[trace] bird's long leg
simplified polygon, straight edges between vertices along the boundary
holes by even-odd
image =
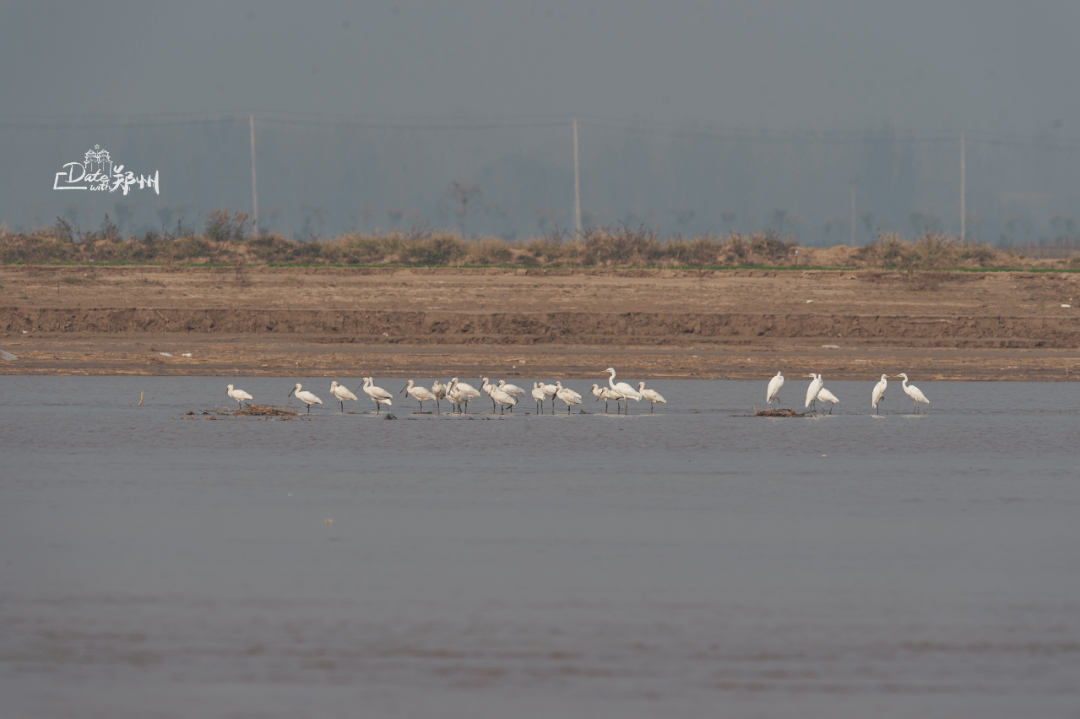
[[[653,413],[654,409],[654,403],[650,403],[650,413]]]

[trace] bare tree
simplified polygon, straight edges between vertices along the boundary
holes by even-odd
[[[455,215],[459,218],[461,234],[465,234],[466,223],[469,203],[477,201],[483,196],[479,186],[473,183],[469,183],[460,181],[453,181],[450,185],[446,192],[446,196],[456,204]]]

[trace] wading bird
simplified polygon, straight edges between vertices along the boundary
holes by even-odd
[[[638,390],[643,398],[650,402],[650,413],[652,413],[654,408],[655,403],[662,403],[666,404],[666,399],[656,391],[651,389],[647,389],[644,387],[645,383],[640,380]]]
[[[504,410],[506,406],[512,407],[516,404],[517,400],[509,394],[496,386],[487,384],[487,380],[485,377],[485,382],[486,386],[490,387],[489,395],[494,403],[498,403],[500,407],[500,414],[504,414]]]
[[[822,387],[817,396],[818,401],[822,402],[822,407],[824,410],[824,404],[830,403],[829,414],[832,414],[833,406],[839,402],[838,398],[826,388]]]
[[[771,378],[768,385],[767,396],[767,405],[771,405],[774,400],[775,400],[779,406],[778,393],[784,384],[785,379],[782,375],[782,372],[778,371],[777,375]]]
[[[571,406],[581,404],[581,395],[574,391],[561,386],[561,381],[557,381],[555,386],[556,388],[556,396],[567,404],[567,410],[569,415]]]
[[[596,401],[603,399],[605,402],[605,413],[608,413],[609,409],[609,401],[613,400],[617,401],[617,410],[619,410],[619,403],[623,398],[608,387],[601,387],[594,382],[591,393],[596,397]]]
[[[451,381],[455,389],[455,397],[454,401],[459,404],[464,404],[464,410],[467,415],[467,406],[471,399],[476,398],[482,395],[477,389],[466,383],[462,383],[455,376]]]
[[[341,385],[336,381],[332,381],[330,388],[330,393],[338,399],[341,406],[342,413],[344,413],[343,405],[343,401],[348,400],[355,401],[358,399],[356,395],[345,387]]]
[[[823,385],[823,381],[820,375],[816,375],[811,373],[807,376],[813,379],[807,390],[805,405],[805,408],[809,408],[811,404],[816,402],[817,396]],[[815,412],[816,410],[816,403],[815,405]]]
[[[914,413],[919,413],[918,404],[923,403],[929,405],[929,401],[923,393],[918,388],[913,385],[910,386],[907,384],[909,380],[905,373],[901,373],[895,377],[903,379],[902,387],[906,394],[913,399],[914,405]]]
[[[373,377],[364,377],[363,382],[362,389],[373,401],[376,405],[376,412],[379,413],[380,405],[392,406],[392,395],[384,389],[374,386],[373,381]]]
[[[407,384],[399,394],[407,391],[408,394],[419,402],[420,406],[420,412],[423,413],[423,401],[434,401],[438,398],[430,391],[422,386],[414,386],[414,381],[410,379]]]
[[[641,394],[627,383],[623,382],[617,384],[613,383],[616,376],[616,370],[610,366],[605,371],[610,373],[609,381],[609,385],[612,390],[623,397],[623,402],[628,413],[628,400],[632,399],[639,402],[642,398]]]
[[[310,413],[311,406],[317,404],[322,405],[322,400],[309,391],[302,390],[302,385],[298,382],[288,396],[294,396],[307,406],[308,413]]]
[[[555,410],[554,406],[555,396],[557,389],[555,385],[540,382],[539,386],[543,391],[547,398],[551,399],[552,407],[553,414]]]
[[[509,395],[514,397],[525,396],[525,390],[515,385],[507,383],[505,380],[499,380],[498,384],[498,388]],[[513,407],[511,405],[511,412],[513,411]]]
[[[886,374],[882,374],[880,380],[874,387],[872,395],[872,408],[877,412],[879,404],[884,397],[885,392],[888,385]]]
[[[441,414],[441,409],[439,406],[439,401],[446,397],[446,387],[437,380],[435,380],[432,386],[431,391],[436,399],[437,409]]]
[[[534,382],[531,394],[537,406],[539,414],[543,414],[543,402],[547,399],[547,395],[538,382]]]
[[[243,408],[242,400],[252,400],[253,398],[250,394],[243,390],[239,389],[234,389],[234,385],[230,384],[227,387],[227,396],[237,401],[238,403],[238,410]]]

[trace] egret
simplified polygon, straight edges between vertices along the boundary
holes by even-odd
[[[778,371],[777,375],[771,378],[768,385],[767,396],[767,405],[771,405],[774,400],[779,404],[778,393],[786,379],[782,376],[782,372]]]
[[[543,414],[543,402],[546,400],[547,396],[544,390],[538,382],[534,382],[531,394],[538,408],[538,413]]]
[[[632,387],[624,382],[616,384],[614,382],[616,375],[616,370],[610,366],[605,371],[610,373],[609,382],[610,388],[617,394],[621,395],[628,412],[628,404],[627,400],[632,399],[639,402],[642,398],[642,395]]]
[[[619,408],[618,402],[624,398],[620,395],[616,394],[613,390],[608,387],[598,387],[600,386],[594,382],[592,389],[592,393],[596,398],[595,402],[604,399],[605,403],[605,413],[608,413],[609,409],[609,400],[617,400],[617,411]]]
[[[808,409],[816,399],[819,392],[823,386],[823,381],[820,375],[816,375],[811,372],[808,376],[813,380],[807,390],[805,405]]]
[[[332,381],[330,388],[331,394],[336,397],[341,405],[342,414],[344,412],[343,405],[343,401],[348,400],[355,401],[358,399],[356,395],[345,387],[341,385],[336,381]]]
[[[826,388],[822,387],[817,396],[817,400],[822,402],[823,408],[826,403],[830,403],[830,409],[829,414],[832,414],[833,406],[839,402],[838,398]]]
[[[540,381],[539,386],[544,392],[546,397],[551,399],[552,403],[552,412],[554,412],[554,400],[557,389],[555,385],[549,384],[545,384]]]
[[[460,382],[456,377],[451,380],[455,388],[456,396],[460,398],[455,401],[459,404],[464,404],[465,413],[467,414],[467,405],[472,399],[480,396],[480,392],[469,384]]]
[[[238,403],[238,410],[243,409],[242,400],[252,400],[253,398],[250,394],[243,390],[239,389],[234,389],[234,385],[230,384],[227,387],[227,396],[237,401]]]
[[[505,380],[499,380],[498,384],[498,388],[509,395],[514,397],[525,396],[525,390],[515,385],[507,383]],[[511,412],[513,411],[513,407],[511,405]]]
[[[879,404],[883,398],[888,384],[886,374],[882,374],[880,380],[874,387],[872,395],[872,407],[876,413]]]
[[[446,397],[446,387],[437,380],[435,380],[432,386],[431,391],[436,400],[437,405],[437,409],[441,414],[441,409],[438,401]]]
[[[392,406],[392,395],[384,389],[374,386],[373,381],[373,377],[364,377],[363,382],[362,389],[373,401],[376,405],[376,412],[379,413],[380,405]]]
[[[323,401],[309,391],[302,390],[302,385],[298,382],[288,396],[294,396],[307,406],[308,413],[310,414],[310,406],[317,404],[321,405]]]
[[[914,413],[919,413],[918,406],[921,402],[929,405],[929,401],[923,393],[918,388],[913,385],[910,386],[907,384],[909,380],[905,373],[901,373],[895,377],[903,379],[902,387],[906,394],[913,399],[914,405]]]
[[[655,403],[662,403],[666,404],[665,398],[656,391],[644,387],[645,383],[640,380],[638,390],[644,399],[650,402],[650,413],[652,413],[654,408]]]
[[[568,415],[570,412],[570,406],[581,404],[581,395],[574,391],[567,388],[562,387],[561,381],[556,381],[556,396],[567,404]]]
[[[399,394],[407,391],[409,395],[418,401],[420,405],[420,412],[423,413],[423,402],[437,400],[436,396],[429,390],[421,386],[414,386],[414,381],[410,379],[407,384]]]

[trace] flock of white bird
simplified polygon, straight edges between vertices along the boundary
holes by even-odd
[[[829,404],[830,415],[834,406],[840,401],[834,394],[824,387],[824,380],[820,374],[811,373],[805,376],[813,379],[807,389],[804,409],[808,409],[812,407],[817,411],[817,402],[822,403],[822,412],[825,404]],[[903,391],[913,400],[914,406],[913,413],[919,413],[919,404],[925,404],[929,405],[929,401],[921,390],[913,385],[908,386],[909,378],[904,372],[892,377],[903,380]],[[880,380],[873,388],[871,402],[872,409],[877,413],[888,385],[888,375],[882,374]],[[778,394],[785,381],[781,371],[769,381],[767,393],[767,404],[771,405],[775,400],[779,406]]]
[[[444,385],[436,380],[430,390],[409,380],[398,394],[406,393],[418,402],[422,413],[425,402],[433,401],[441,413],[440,399],[450,401],[456,411],[467,413],[470,401],[482,397],[481,391],[455,377]],[[608,367],[605,371],[610,374],[607,388],[593,383],[592,391],[595,401],[604,400],[607,413],[610,401],[616,401],[618,412],[628,411],[628,400],[649,401],[651,413],[657,403],[667,404],[665,398],[654,390],[645,388],[645,382],[639,382],[637,390],[623,382],[615,383],[616,369]],[[544,401],[551,400],[551,413],[555,412],[555,399],[564,401],[569,415],[571,407],[582,403],[582,395],[556,381],[553,385],[534,381],[531,395],[535,402],[538,413],[544,414]],[[481,388],[493,402],[493,412],[497,407],[502,415],[508,407],[512,411],[521,396],[526,395],[526,390],[502,380],[492,385],[485,376]],[[377,415],[383,406],[392,406],[393,395],[385,389],[375,386],[373,377],[364,377],[362,386],[356,389],[367,394],[375,404]],[[323,405],[321,399],[298,383],[289,394],[307,406],[308,414],[314,405]],[[335,381],[331,381],[330,392],[339,403],[344,414],[344,401],[358,401],[357,394]],[[254,400],[252,395],[229,384],[225,395],[238,402],[238,408],[243,408],[243,402]]]

